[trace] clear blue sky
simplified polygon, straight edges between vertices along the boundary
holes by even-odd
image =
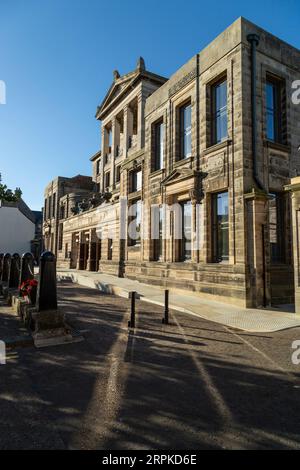
[[[169,76],[237,18],[242,15],[300,49],[300,0],[254,0],[247,2],[236,1],[162,0],[0,0],[0,79],[5,81],[7,88],[7,105],[0,105],[0,171],[9,187],[21,186],[24,199],[32,209],[39,209],[43,203],[43,191],[46,184],[57,175],[72,176],[79,174],[91,174],[90,156],[99,149],[100,141],[99,123],[94,118],[95,111],[112,81],[112,71],[117,68],[122,74],[134,69],[138,56],[143,55],[148,69],[162,75]]]

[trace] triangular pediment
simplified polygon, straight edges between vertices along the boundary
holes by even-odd
[[[163,77],[146,70],[144,60],[141,56],[138,60],[137,65],[135,70],[131,72],[121,76],[117,70],[114,71],[114,80],[101,104],[97,107],[96,118],[102,120],[111,110],[114,105],[115,105],[136,87],[141,80],[145,80],[153,83],[157,86],[161,86],[167,79]]]
[[[163,180],[161,184],[163,185],[167,185],[190,177],[195,176],[195,172],[193,169],[187,168],[183,168],[181,169],[175,169]]]
[[[97,109],[96,117],[98,118],[115,102],[123,95],[126,91],[131,89],[133,83],[136,79],[139,74],[137,70],[119,78],[115,79],[108,91],[104,99],[100,105]]]

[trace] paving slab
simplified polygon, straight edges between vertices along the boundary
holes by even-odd
[[[208,449],[300,449],[300,423],[297,411],[299,407],[300,366],[291,360],[293,342],[300,339],[300,327],[274,333],[252,333],[236,330],[206,320],[198,316],[170,310],[170,325],[160,323],[164,308],[141,300],[136,301],[137,314],[135,331],[128,330],[127,325],[131,300],[107,294],[69,282],[60,282],[58,288],[59,305],[65,310],[67,322],[86,338],[83,342],[40,349],[32,347],[20,348],[11,351],[6,365],[0,365],[0,449],[105,449],[109,450]],[[0,313],[0,326],[6,322],[11,310],[4,306]],[[17,318],[10,317],[13,321],[17,328]]]
[[[197,316],[223,325],[250,332],[273,332],[300,326],[300,315],[293,312],[293,306],[288,305],[277,308],[255,309],[249,309],[205,298],[199,294],[188,292],[186,293],[170,290],[170,307],[175,310]],[[129,298],[129,291],[137,291],[139,299],[158,305],[164,305],[164,289],[125,278],[119,278],[113,275],[84,271],[58,269],[58,280],[69,280],[84,286],[97,289],[104,293]]]

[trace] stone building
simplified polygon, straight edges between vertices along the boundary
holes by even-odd
[[[62,230],[63,228],[62,221],[65,217],[64,211],[65,207],[61,202],[61,198],[67,195],[67,200],[66,209],[69,215],[71,215],[69,207],[74,205],[72,201],[76,202],[87,196],[93,191],[94,185],[92,178],[93,177],[78,175],[72,178],[62,177],[57,177],[47,185],[44,195],[43,220],[43,226],[44,246],[46,250],[51,250],[56,256],[61,249],[63,234]]]
[[[292,252],[292,227],[290,195],[285,189],[292,177],[300,172],[299,149],[300,141],[300,107],[291,102],[292,83],[300,77],[300,51],[287,44],[243,18],[239,18],[210,44],[193,57],[167,80],[146,70],[144,61],[140,58],[135,71],[122,76],[115,70],[113,83],[102,103],[97,109],[96,118],[101,121],[102,149],[92,157],[94,192],[82,203],[71,204],[61,220],[61,232],[54,228],[52,245],[57,251],[59,266],[106,272],[172,288],[193,290],[209,297],[250,307],[294,302],[294,280]],[[64,195],[57,204],[66,206],[68,197]],[[132,237],[127,228],[134,225],[136,235]],[[54,217],[52,225],[57,228],[58,220]]]
[[[21,255],[29,251],[34,254],[35,259],[38,259],[42,246],[42,231],[41,227],[42,219],[42,211],[32,211],[22,199],[15,202],[11,202],[0,200],[0,244],[2,252],[12,254],[17,253]]]

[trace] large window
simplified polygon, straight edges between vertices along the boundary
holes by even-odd
[[[141,200],[137,200],[130,206],[129,219],[129,245],[131,246],[140,245],[141,241],[141,229],[142,211],[142,207]]]
[[[267,139],[274,142],[282,142],[282,124],[281,93],[281,89],[282,85],[280,81],[275,79],[267,79],[266,88],[266,129]]]
[[[108,242],[107,249],[108,247],[107,258],[108,260],[112,260],[113,254],[113,240],[110,238],[108,238]]]
[[[180,158],[187,158],[191,156],[191,105],[190,103],[180,107],[179,111],[180,125]]]
[[[52,217],[55,218],[56,212],[56,193],[54,193],[52,197]]]
[[[119,164],[116,168],[115,173],[115,182],[118,183],[120,182],[120,175],[121,167]]]
[[[105,189],[108,189],[110,185],[110,172],[107,172],[105,175]]]
[[[217,83],[212,86],[212,144],[217,144],[228,138],[227,123],[227,80],[225,79]]]
[[[141,190],[142,188],[142,171],[140,170],[136,171],[132,171],[131,174],[131,192],[136,192]]]
[[[152,225],[153,223],[152,231],[152,235],[154,238],[154,248],[153,259],[157,261],[161,260],[163,255],[163,216],[164,212],[163,207],[158,207],[158,206],[152,209],[156,209],[152,211]]]
[[[162,121],[156,124],[155,123],[154,131],[155,135],[154,164],[154,170],[159,170],[163,168],[164,166],[164,124]]]
[[[191,237],[192,233],[191,226],[192,206],[190,201],[181,204],[182,211],[182,229],[181,252],[181,261],[187,261],[191,260]]]
[[[100,174],[100,169],[101,159],[98,159],[96,163],[96,171],[97,175]]]
[[[59,228],[58,243],[58,250],[61,251],[63,247],[63,224],[61,224],[63,223],[59,224]]]
[[[50,195],[48,199],[48,218],[49,220],[52,216],[52,196]]]
[[[218,262],[227,261],[229,258],[229,220],[228,197],[228,192],[223,192],[221,193],[217,193],[212,195],[212,241],[213,261]]]
[[[270,247],[271,263],[280,263],[284,262],[284,202],[283,197],[281,193],[270,193],[269,208],[269,225]]]
[[[44,202],[44,220],[48,219],[47,218],[47,197]]]

